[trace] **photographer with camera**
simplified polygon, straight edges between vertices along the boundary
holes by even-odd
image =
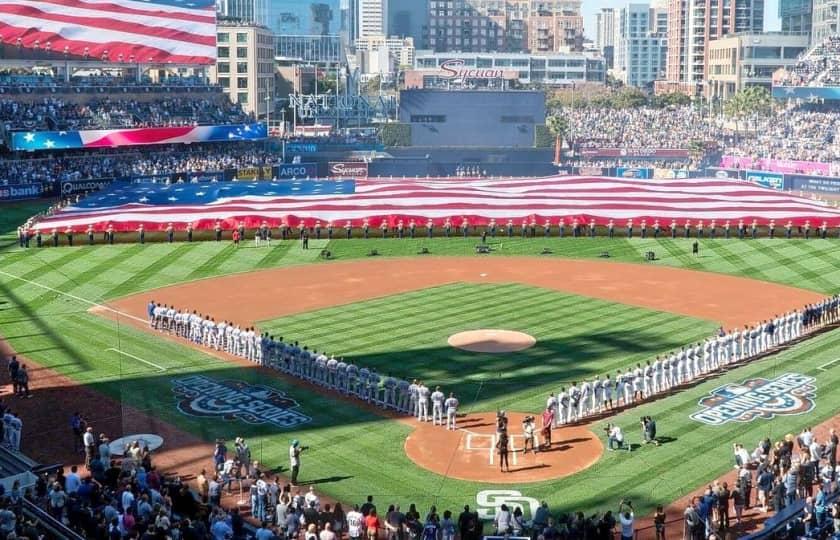
[[[523,420],[523,425],[522,423],[524,443],[523,455],[527,453],[529,449],[535,454],[537,451],[535,436],[535,420],[534,416],[528,415]]]
[[[300,466],[300,455],[304,450],[308,450],[309,446],[301,446],[298,440],[296,439],[291,441],[291,445],[289,449],[291,476],[291,484],[296,487]]]
[[[622,499],[620,503],[618,512],[619,514],[621,530],[621,540],[633,540],[634,536],[634,510],[632,504],[632,502],[626,499]]]
[[[610,451],[622,448],[624,443],[624,437],[621,428],[617,425],[611,424],[607,424],[604,429],[608,436],[608,448]]]

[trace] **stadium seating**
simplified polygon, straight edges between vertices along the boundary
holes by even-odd
[[[840,86],[840,36],[832,35],[806,52],[793,67],[789,69],[786,75],[778,84],[784,86]]]
[[[94,129],[230,124],[251,121],[239,106],[231,103],[224,95],[199,99],[176,97],[147,99],[97,98],[39,96],[27,101],[16,98],[0,99],[0,119],[6,131],[27,130],[71,130]]]

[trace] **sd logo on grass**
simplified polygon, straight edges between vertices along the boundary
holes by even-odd
[[[214,417],[229,420],[240,420],[252,425],[271,424],[279,427],[286,428],[310,422],[311,418],[291,409],[298,408],[298,403],[281,392],[269,387],[249,384],[241,381],[227,380],[218,380],[198,375],[172,380],[173,391],[179,397],[178,408],[183,414],[198,417]]]
[[[771,419],[778,415],[797,415],[809,412],[814,408],[816,391],[815,378],[801,374],[787,373],[773,379],[756,378],[747,380],[740,384],[729,384],[717,388],[698,402],[702,409],[690,415],[692,419],[710,425],[717,426],[732,422],[749,422],[758,418]]]

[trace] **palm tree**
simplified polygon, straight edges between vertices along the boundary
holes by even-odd
[[[570,124],[568,118],[560,112],[547,118],[546,123],[548,129],[555,139],[555,153],[554,162],[559,164],[561,155],[561,148],[563,140],[566,138],[570,130]]]

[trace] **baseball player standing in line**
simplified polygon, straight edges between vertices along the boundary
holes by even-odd
[[[428,414],[428,408],[430,392],[429,388],[425,386],[421,381],[418,385],[418,393],[419,413],[418,420],[425,422],[429,421]]]
[[[556,420],[558,424],[564,424],[568,422],[569,396],[564,387],[561,387],[560,391],[558,394],[557,400],[558,406],[557,406],[559,414],[557,415]]]
[[[604,380],[602,385],[603,389],[603,410],[611,410],[613,407],[613,401],[612,397],[613,391],[613,382],[610,378],[609,372],[607,373]]]
[[[439,386],[436,386],[435,391],[431,393],[432,409],[432,417],[433,425],[438,425],[439,421],[441,426],[444,425],[443,418],[443,409],[445,397]]]
[[[446,410],[447,418],[447,422],[446,426],[447,430],[456,430],[456,420],[458,401],[455,397],[453,392],[449,396],[444,403]]]
[[[397,384],[398,399],[397,404],[397,410],[404,413],[410,413],[410,383],[404,379],[400,379]]]
[[[410,410],[410,414],[418,418],[418,420],[420,416],[419,395],[419,387],[417,379],[413,379],[409,387]]]
[[[383,403],[386,408],[391,407],[397,410],[396,392],[397,384],[397,380],[389,374],[385,378],[383,383],[384,393]]]

